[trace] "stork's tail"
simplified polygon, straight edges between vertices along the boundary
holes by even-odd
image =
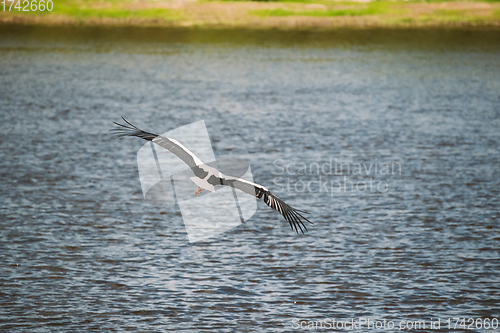
[[[152,141],[155,137],[159,136],[158,135],[144,131],[132,124],[123,117],[122,116],[123,121],[127,124],[122,124],[115,122],[113,123],[119,127],[117,127],[110,130],[115,137],[134,136],[150,141]]]

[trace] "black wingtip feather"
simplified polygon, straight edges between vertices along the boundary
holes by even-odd
[[[150,141],[152,141],[157,135],[152,133],[146,132],[140,129],[131,123],[123,117],[120,118],[127,124],[121,124],[116,122],[112,122],[119,127],[117,127],[110,130],[115,138],[127,136],[135,136]]]
[[[314,224],[309,220],[301,214],[307,214],[307,212],[294,208],[290,206],[280,199],[275,195],[268,191],[264,193],[263,201],[269,206],[280,213],[290,225],[291,229],[298,234],[300,230],[304,235],[308,230],[306,226],[303,221],[305,220],[311,224]]]

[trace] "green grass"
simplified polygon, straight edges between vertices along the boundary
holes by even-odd
[[[178,10],[167,9],[163,8],[133,9],[122,8],[121,6],[130,2],[121,0],[108,0],[104,1],[88,0],[81,0],[77,1],[71,0],[53,0],[53,11],[31,11],[25,12],[12,10],[12,14],[33,15],[47,15],[51,14],[62,15],[75,18],[82,20],[93,18],[101,19],[103,18],[124,19],[128,18],[147,19],[157,19],[170,21],[177,20],[181,20],[185,18],[182,12]]]
[[[484,16],[472,16],[468,15],[468,11],[464,10],[457,10],[444,9],[438,10],[433,11],[430,15],[426,15],[421,17],[419,17],[419,21],[435,21],[437,20],[447,22],[480,22],[484,21],[488,19],[497,18],[497,20],[500,16],[499,10],[493,12],[492,17]]]
[[[120,7],[131,2],[120,0],[108,0],[104,1],[88,0],[53,0],[53,11],[19,11],[12,6],[11,13],[15,15],[62,15],[82,20],[95,18],[98,19],[108,18],[117,19],[125,19],[129,18],[138,19],[156,19],[169,21],[180,20],[185,18],[182,12],[178,10],[159,8],[137,9],[130,9]]]
[[[393,13],[401,13],[401,10],[392,6],[392,3],[378,1],[366,4],[353,3],[351,2],[328,3],[330,6],[326,9],[297,10],[283,9],[275,9],[253,10],[249,13],[261,17],[279,17],[300,16],[323,17],[354,16],[360,16]],[[348,8],[336,9],[333,7],[344,6],[347,4],[353,8]]]
[[[67,6],[61,6],[57,9],[54,9],[54,13],[65,15],[82,19],[89,18],[151,18],[171,20],[178,20],[183,18],[179,11],[167,9],[145,9],[135,10],[115,8],[86,8]]]
[[[373,9],[356,9],[334,10],[318,10],[296,11],[281,9],[271,9],[267,10],[253,10],[249,13],[260,17],[279,16],[283,17],[290,16],[302,16],[325,17],[348,16],[353,16],[370,15],[377,14],[377,11]]]
[[[54,5],[52,12],[45,11],[0,13],[0,19],[7,18],[12,14],[18,17],[22,15],[43,15],[45,22],[59,22],[67,18],[73,18],[72,22],[97,24],[164,25],[172,26],[205,25],[256,26],[255,16],[262,18],[256,22],[264,27],[273,26],[287,26],[295,21],[306,22],[312,26],[324,26],[328,24],[358,24],[362,26],[367,22],[390,26],[406,25],[429,26],[433,25],[458,26],[461,22],[468,25],[500,25],[500,5],[490,4],[485,7],[468,4],[468,9],[454,9],[458,6],[427,6],[424,2],[449,2],[451,1],[435,0],[422,1],[416,0],[404,1],[400,0],[394,1],[383,0],[366,3],[325,0],[282,0],[270,2],[259,2],[263,5],[241,4],[249,1],[219,0],[200,0],[185,7],[153,8],[156,3],[149,0],[142,2],[135,0],[52,0]],[[333,20],[322,19],[330,17],[346,17],[345,19]],[[231,11],[220,11],[221,6],[227,6]],[[290,17],[303,17],[299,20],[286,20]],[[218,2],[214,7],[206,3]],[[271,19],[274,17],[283,17],[279,20]],[[308,6],[312,4],[325,6]]]
[[[496,20],[500,19],[500,10],[494,10],[491,16],[470,16],[470,12],[466,10],[444,9],[440,9],[438,10],[434,10],[432,13],[412,18],[399,18],[392,21],[392,22],[397,23],[408,23],[431,22],[438,22],[459,23],[457,22],[479,24],[487,22],[490,20]]]

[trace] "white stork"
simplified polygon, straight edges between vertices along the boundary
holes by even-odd
[[[190,178],[198,187],[195,196],[204,190],[215,192],[215,185],[229,186],[262,199],[268,206],[277,211],[288,221],[292,229],[299,233],[299,228],[302,233],[307,229],[303,221],[304,220],[312,224],[308,219],[303,216],[306,212],[293,208],[280,199],[266,188],[258,184],[238,178],[225,175],[216,169],[205,164],[194,154],[177,140],[143,131],[122,117],[126,124],[122,124],[114,122],[118,127],[111,130],[116,137],[131,136],[135,136],[150,141],[171,152],[183,161],[191,169],[195,176]]]

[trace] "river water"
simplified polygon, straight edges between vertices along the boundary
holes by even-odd
[[[384,321],[397,325],[422,320],[429,332],[431,320],[441,320],[440,331],[448,331],[447,318],[500,319],[500,197],[500,40],[497,31],[340,31],[333,33],[129,29],[0,27],[0,168],[2,184],[0,188],[0,328],[5,332],[105,331],[291,331],[312,322],[327,327],[331,321],[373,321],[378,327],[361,326],[358,331],[375,332]],[[307,234],[295,234],[281,216],[260,201],[257,213],[238,227],[203,242],[189,243],[179,206],[158,206],[144,201],[135,156],[144,142],[137,138],[112,139],[108,131],[121,116],[156,134],[204,119],[215,156],[244,159],[250,164],[254,179],[294,207],[308,211],[312,223]]]

